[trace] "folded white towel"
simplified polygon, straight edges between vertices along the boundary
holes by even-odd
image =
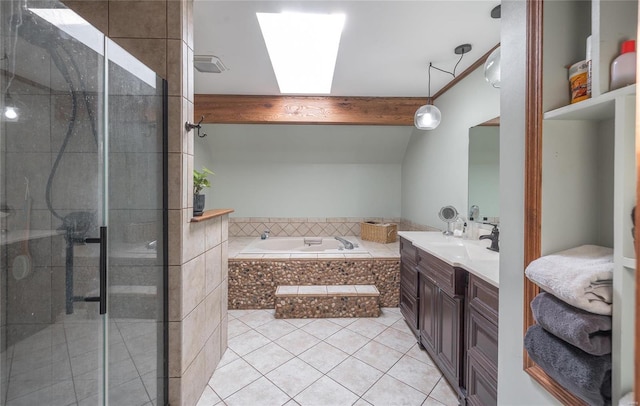
[[[525,271],[527,277],[543,289],[569,304],[576,307],[593,313],[607,315],[611,315],[613,267],[613,249],[592,245],[584,245],[542,257],[531,262]]]

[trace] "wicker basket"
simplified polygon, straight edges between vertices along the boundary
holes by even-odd
[[[361,222],[360,225],[361,235],[361,239],[364,240],[371,241],[379,243],[391,243],[396,241],[397,237],[397,224],[384,224],[369,222]]]

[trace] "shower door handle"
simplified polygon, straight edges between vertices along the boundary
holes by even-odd
[[[100,238],[89,238],[85,239],[85,243],[95,243],[100,244],[99,265],[99,296],[95,297],[85,297],[84,302],[99,302],[99,310],[100,314],[106,314],[107,308],[106,304],[107,294],[107,257],[108,253],[107,238],[107,227],[103,225],[100,229]]]

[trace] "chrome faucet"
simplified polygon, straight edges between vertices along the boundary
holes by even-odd
[[[270,230],[269,229],[265,229],[261,236],[261,239],[268,239],[269,237]]]
[[[335,236],[335,239],[342,243],[347,250],[351,250],[354,249],[354,244],[347,240],[341,237],[337,236]]]
[[[492,224],[493,226],[492,230],[490,234],[480,236],[479,239],[481,240],[486,239],[490,239],[491,243],[490,247],[487,247],[487,249],[497,252],[499,252],[499,230],[497,224]]]

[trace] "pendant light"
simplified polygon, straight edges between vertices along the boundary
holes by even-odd
[[[19,115],[19,108],[14,104],[10,94],[7,92],[5,96],[5,104],[3,109],[2,118],[6,121],[18,121]]]
[[[432,130],[438,127],[441,121],[441,112],[433,103],[433,98],[431,97],[430,86],[430,74],[432,66],[430,62],[428,72],[428,95],[426,104],[418,108],[414,116],[414,124],[417,129],[426,130]]]
[[[485,62],[484,67],[484,74],[485,78],[490,85],[495,88],[500,88],[500,63],[501,55],[500,46],[498,46],[489,56]],[[496,19],[501,19],[501,4],[492,9],[490,14],[491,18]]]
[[[432,130],[438,127],[441,121],[441,112],[433,103],[433,98],[431,97],[430,84],[430,73],[432,68],[451,75],[455,78],[455,72],[458,65],[466,52],[467,54],[472,48],[470,44],[464,44],[458,46],[454,49],[454,53],[460,55],[460,58],[454,67],[453,72],[449,72],[435,67],[430,61],[428,71],[428,96],[426,102],[426,104],[418,108],[414,116],[414,124],[417,129],[424,130]]]

